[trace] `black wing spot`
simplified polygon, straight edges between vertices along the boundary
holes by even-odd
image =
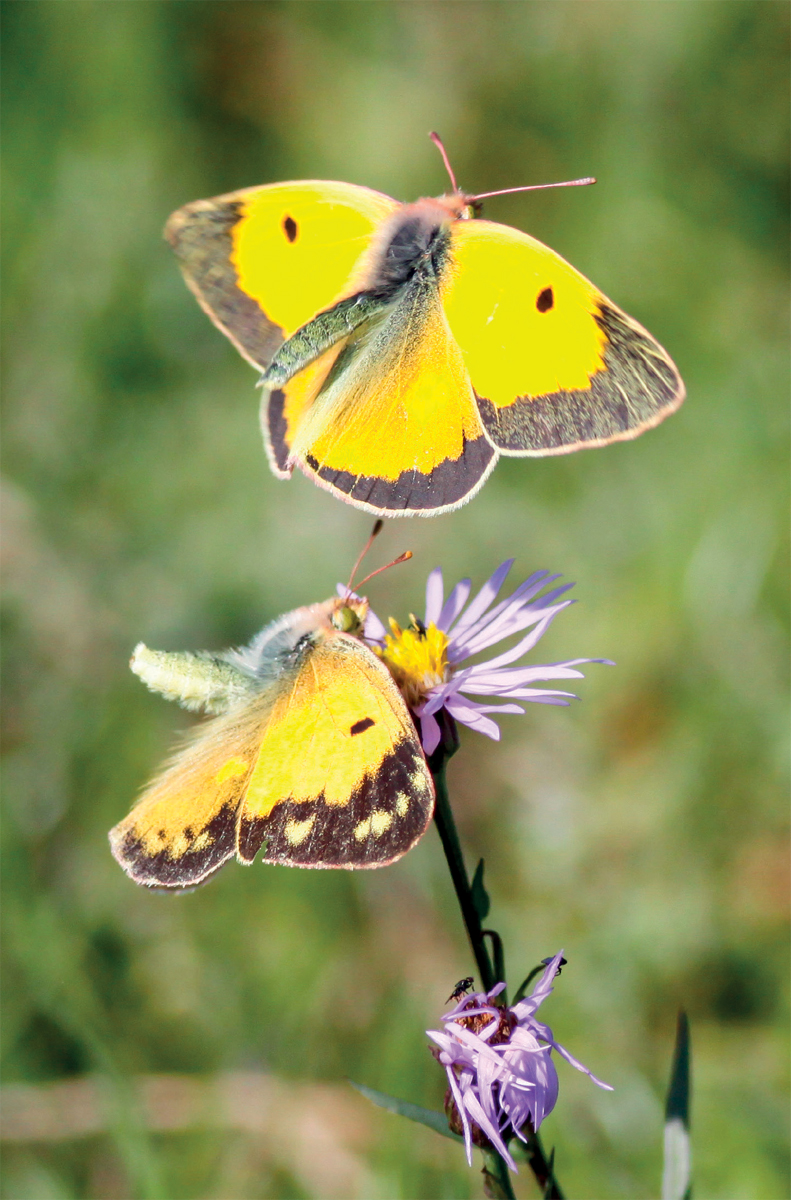
[[[186,826],[184,830],[184,834],[187,839],[191,842],[194,838],[194,832],[191,826]]]
[[[159,829],[157,835],[160,841],[164,842],[166,840],[167,836],[166,830],[163,828]]]
[[[297,224],[291,216],[287,215],[283,221],[283,229],[290,243],[294,242],[298,233],[298,228]]]
[[[536,307],[539,312],[543,313],[548,311],[554,306],[554,297],[552,287],[547,287],[541,291],[536,301]]]
[[[375,725],[374,718],[366,717],[353,724],[350,729],[350,735],[354,736],[361,733]]]

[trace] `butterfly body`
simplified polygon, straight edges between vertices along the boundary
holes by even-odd
[[[145,791],[128,816],[109,833],[113,854],[134,880],[151,887],[182,888],[199,884],[231,857],[250,864],[260,851],[262,861],[295,866],[366,868],[389,864],[408,850],[424,832],[433,812],[434,788],[411,717],[387,669],[362,640],[367,602],[334,599],[290,612],[265,628],[247,647],[222,654],[163,654],[139,645],[130,665],[152,689],[193,709],[199,707],[218,715],[202,726]]]
[[[634,437],[679,406],[685,392],[673,363],[659,344],[556,253],[517,229],[473,218],[473,199],[461,192],[402,205],[380,193],[345,183],[309,181],[267,186],[185,206],[171,218],[166,231],[192,289],[215,322],[263,373],[262,427],[272,469],[286,479],[296,467],[344,500],[381,515],[430,515],[458,508],[480,489],[501,454],[526,457],[560,453]]]

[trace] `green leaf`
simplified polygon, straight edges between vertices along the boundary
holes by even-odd
[[[481,858],[475,871],[471,885],[471,891],[473,904],[480,921],[484,922],[490,910],[490,899],[486,890],[483,879],[484,871],[484,860]]]
[[[444,1113],[430,1110],[406,1101],[399,1099],[349,1080],[350,1085],[376,1105],[382,1108],[428,1127],[443,1136],[463,1144],[463,1138],[449,1130],[447,1117]]]
[[[691,1200],[690,1098],[691,1094],[690,1078],[691,1052],[688,1018],[683,1010],[678,1015],[677,1032],[666,1104],[666,1120],[664,1132],[664,1156],[662,1186],[662,1200]]]
[[[668,1121],[673,1118],[679,1118],[688,1131],[690,1127],[689,1111],[690,1107],[690,1039],[688,1018],[682,1009],[678,1015],[677,1030],[670,1081],[667,1097],[665,1116]]]
[[[555,1192],[556,1183],[554,1175],[554,1164],[555,1150],[553,1146],[548,1161],[549,1174],[543,1195],[544,1200],[550,1200]]]
[[[516,992],[512,1003],[515,1004],[522,1000],[526,994],[529,986],[533,979],[544,970],[544,964],[539,964],[537,967],[533,968],[524,980]]]

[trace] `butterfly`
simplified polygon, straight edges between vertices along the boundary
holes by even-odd
[[[171,216],[164,232],[200,305],[249,362],[262,371],[261,426],[274,475],[288,479],[296,466],[321,486],[358,508],[383,516],[433,515],[457,509],[479,491],[501,455],[530,457],[562,453],[634,437],[662,420],[683,401],[684,389],[676,367],[656,340],[555,252],[518,229],[473,217],[483,197],[460,192],[438,136],[431,134],[446,160],[453,191],[405,205],[382,193],[349,183],[314,180],[268,184],[185,205]]]
[[[134,881],[150,887],[180,889],[200,884],[234,854],[241,863],[250,864],[259,853],[263,862],[315,868],[372,868],[389,864],[405,854],[423,834],[433,814],[435,790],[413,721],[388,669],[363,641],[368,601],[348,594],[288,612],[264,628],[246,648],[219,653],[162,653],[137,645],[130,666],[151,689],[192,709],[214,714],[173,757],[109,836],[113,855]]]

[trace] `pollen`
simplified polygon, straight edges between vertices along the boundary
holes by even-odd
[[[449,668],[447,660],[448,636],[433,624],[425,626],[414,617],[408,628],[402,629],[392,617],[390,621],[391,634],[386,635],[384,647],[380,652],[382,658],[402,693],[409,708],[415,708],[431,689],[447,681],[449,677]]]

